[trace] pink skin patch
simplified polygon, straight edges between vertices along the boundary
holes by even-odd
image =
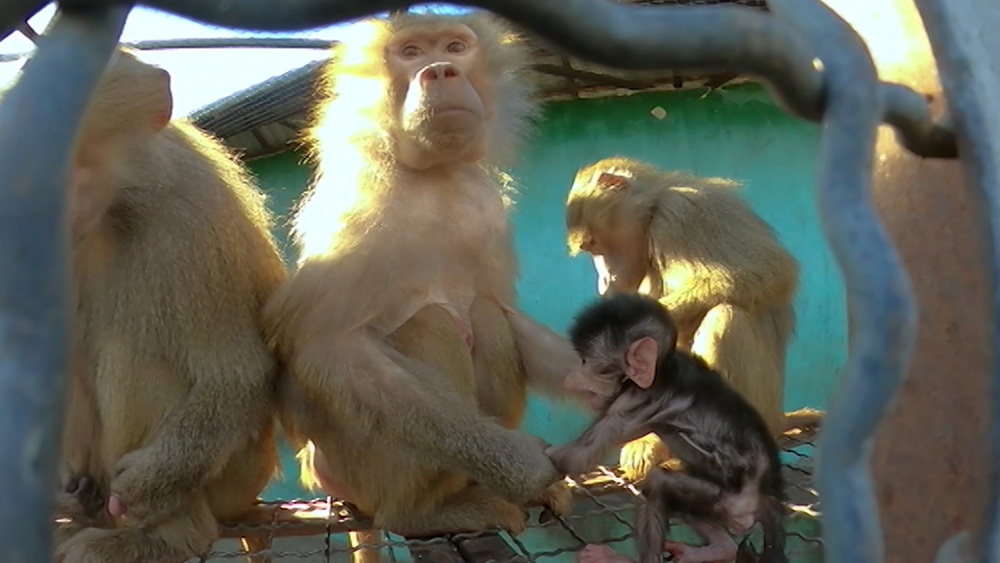
[[[631,559],[623,555],[617,553],[606,545],[588,544],[577,554],[577,563],[634,563]]]
[[[317,449],[314,455],[313,462],[313,470],[315,471],[317,479],[324,492],[331,497],[344,501],[351,502],[346,488],[337,480],[330,475],[329,469],[325,458],[319,450]]]
[[[689,546],[685,543],[668,540],[664,541],[664,552],[668,553],[675,559],[681,556]]]
[[[461,337],[465,340],[470,351],[474,348],[474,336],[470,327],[467,326],[461,319],[456,316],[452,315],[452,319]]]
[[[712,545],[696,547],[679,542],[667,540],[664,544],[664,551],[672,556],[673,561],[682,562],[726,563],[734,558],[736,553],[731,551],[728,545],[716,546]],[[595,544],[588,544],[577,555],[577,563],[634,563],[633,560],[616,552],[608,546]]]
[[[737,555],[736,545],[731,542],[711,542],[711,537],[709,544],[702,546],[693,546],[679,542],[669,541],[664,541],[664,551],[670,554],[674,563],[730,563]]]
[[[110,494],[107,504],[107,510],[109,514],[115,517],[119,517],[125,514],[127,510],[124,504],[115,494]]]

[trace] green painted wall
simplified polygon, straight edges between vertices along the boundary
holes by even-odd
[[[596,277],[588,257],[567,257],[563,219],[564,199],[577,167],[617,152],[644,159],[666,168],[686,169],[697,174],[733,177],[745,183],[743,194],[755,210],[772,225],[801,264],[801,287],[797,297],[797,334],[788,351],[785,409],[807,406],[823,408],[846,354],[845,318],[842,281],[819,226],[814,202],[813,189],[819,127],[792,118],[773,105],[760,88],[749,84],[706,95],[701,91],[636,94],[630,97],[552,103],[547,106],[536,133],[522,152],[521,164],[512,172],[521,185],[512,216],[521,271],[518,287],[522,309],[558,331],[563,331],[580,306],[596,295]],[[279,237],[286,236],[289,208],[306,182],[310,171],[299,165],[300,156],[292,152],[252,162],[251,167],[271,196],[271,206],[280,215]],[[574,438],[584,427],[588,415],[570,406],[532,397],[523,428],[555,444]],[[285,453],[285,478],[268,489],[266,497],[289,498],[306,494],[294,485],[297,472],[287,449]],[[667,111],[662,121],[649,112],[657,106]]]
[[[550,104],[539,129],[514,172],[522,186],[513,215],[516,248],[522,268],[518,286],[522,308],[556,330],[564,330],[575,311],[596,294],[596,275],[589,257],[567,258],[562,208],[574,174],[579,167],[615,152],[647,160],[663,168],[685,169],[697,174],[732,177],[744,183],[743,194],[756,212],[773,225],[781,240],[801,262],[801,287],[796,299],[798,332],[787,353],[786,410],[806,406],[823,407],[846,354],[845,319],[842,281],[819,225],[814,202],[813,187],[819,127],[792,118],[773,105],[758,86],[743,86],[705,96],[699,91],[639,94],[626,98],[611,98]],[[551,408],[537,400],[532,404],[526,428],[555,443],[572,438],[583,426],[577,414],[564,407]],[[666,117],[659,121],[649,111],[658,106],[666,110]]]
[[[304,163],[305,156],[293,151],[286,151],[275,156],[254,160],[249,163],[249,168],[268,197],[268,206],[274,215],[275,223],[273,230],[286,263],[290,265],[294,264],[296,256],[290,240],[290,219],[301,195],[310,178],[313,170]]]

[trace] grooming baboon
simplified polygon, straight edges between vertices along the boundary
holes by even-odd
[[[798,262],[777,240],[770,226],[752,211],[735,192],[736,183],[727,179],[698,177],[677,171],[661,171],[648,163],[617,155],[580,168],[568,195],[566,217],[570,253],[585,251],[592,255],[599,277],[599,292],[639,292],[656,298],[669,309],[679,328],[678,345],[704,358],[715,369],[721,372],[762,415],[773,433],[780,434],[791,424],[801,424],[816,413],[786,418],[783,411],[783,385],[786,346],[794,330],[793,298],[798,284]],[[652,433],[623,447],[619,461],[628,478],[637,479],[667,456],[660,441]]]
[[[284,268],[268,230],[270,220],[262,198],[239,163],[219,143],[182,120],[173,120],[169,73],[118,50],[99,83],[84,118],[72,158],[68,186],[73,306],[69,391],[63,439],[63,479],[56,503],[62,513],[76,519],[57,547],[57,558],[65,563],[180,561],[203,554],[218,535],[216,519],[231,519],[250,508],[276,467],[272,412],[276,364],[263,339],[259,316],[267,296],[284,278]]]
[[[294,222],[302,253],[299,267],[265,308],[269,331],[289,366],[282,390],[282,423],[297,445],[312,441],[302,474],[332,495],[349,500],[374,520],[375,526],[410,537],[499,527],[518,532],[524,527],[523,503],[541,496],[560,511],[568,495],[538,438],[516,431],[525,409],[526,383],[556,391],[579,360],[569,343],[515,309],[515,267],[504,195],[505,177],[500,168],[511,156],[533,110],[523,72],[527,55],[508,30],[485,12],[458,16],[404,14],[357,23],[327,68],[321,105],[309,136],[321,169]]]

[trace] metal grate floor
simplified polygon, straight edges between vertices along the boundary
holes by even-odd
[[[588,543],[608,544],[616,550],[634,557],[634,508],[639,500],[637,490],[614,468],[601,467],[570,482],[575,496],[571,512],[561,517],[541,518],[541,508],[531,508],[527,530],[517,535],[495,531],[451,535],[425,539],[406,539],[387,533],[378,545],[381,561],[431,561],[473,563],[512,561],[523,563],[569,563],[575,560],[575,554]],[[241,559],[256,563],[275,562],[350,562],[353,549],[347,541],[347,532],[370,529],[370,524],[342,500],[324,499],[259,502],[254,512],[240,522],[223,524],[222,537],[200,561],[213,562]],[[794,563],[811,563],[823,560],[819,528],[819,502],[812,484],[812,456],[816,431],[814,427],[790,431],[779,438],[791,513],[786,524],[788,558]],[[695,541],[689,530],[675,525],[671,535],[689,541]],[[759,547],[759,530],[753,530],[751,539]]]

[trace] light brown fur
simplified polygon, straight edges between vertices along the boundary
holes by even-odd
[[[485,14],[455,16],[405,14],[355,25],[327,68],[322,101],[308,139],[321,168],[294,221],[302,255],[298,271],[276,292],[266,309],[269,331],[289,366],[282,387],[282,423],[296,444],[307,447],[302,469],[306,484],[319,484],[331,495],[347,499],[373,518],[376,527],[411,536],[502,527],[517,532],[525,526],[522,504],[536,496],[565,509],[568,495],[537,438],[516,431],[524,411],[527,383],[555,392],[578,359],[568,342],[513,309],[515,267],[504,197],[507,179],[500,169],[510,158],[533,110],[522,75],[527,55],[510,33]],[[474,32],[478,46],[425,60],[452,61],[440,81],[421,82],[429,65],[418,70],[401,58],[410,38],[424,37],[420,53],[428,53],[468,30]],[[442,88],[427,99],[472,107],[482,101],[482,121],[466,116],[445,135],[432,118],[411,129],[428,108],[409,112],[411,97],[436,87]]]
[[[801,423],[800,416],[786,421],[783,411],[783,385],[786,345],[794,330],[793,298],[798,284],[798,263],[776,239],[770,226],[757,216],[735,192],[736,182],[720,178],[706,178],[675,171],[663,171],[634,159],[618,156],[603,159],[579,169],[567,199],[566,221],[571,254],[584,250],[603,256],[606,270],[600,275],[611,291],[641,292],[656,298],[668,307],[679,325],[678,345],[703,357],[712,367],[723,373],[763,416],[775,435],[784,432],[790,423]],[[655,435],[649,435],[624,446],[619,460],[628,478],[640,478],[655,464],[665,460],[667,453]],[[595,266],[602,271],[601,257],[595,257]]]
[[[249,509],[277,467],[272,418],[275,362],[262,337],[258,315],[267,296],[284,277],[284,269],[268,229],[270,220],[262,198],[239,163],[216,141],[182,120],[171,121],[170,81],[168,73],[119,50],[98,85],[83,122],[70,171],[69,193],[73,294],[70,385],[63,437],[64,479],[86,476],[94,481],[99,499],[126,511],[113,521],[105,510],[81,518],[72,493],[59,492],[60,511],[78,517],[55,553],[65,563],[132,563],[136,561],[181,561],[204,553],[218,535],[216,520],[232,518]]]

